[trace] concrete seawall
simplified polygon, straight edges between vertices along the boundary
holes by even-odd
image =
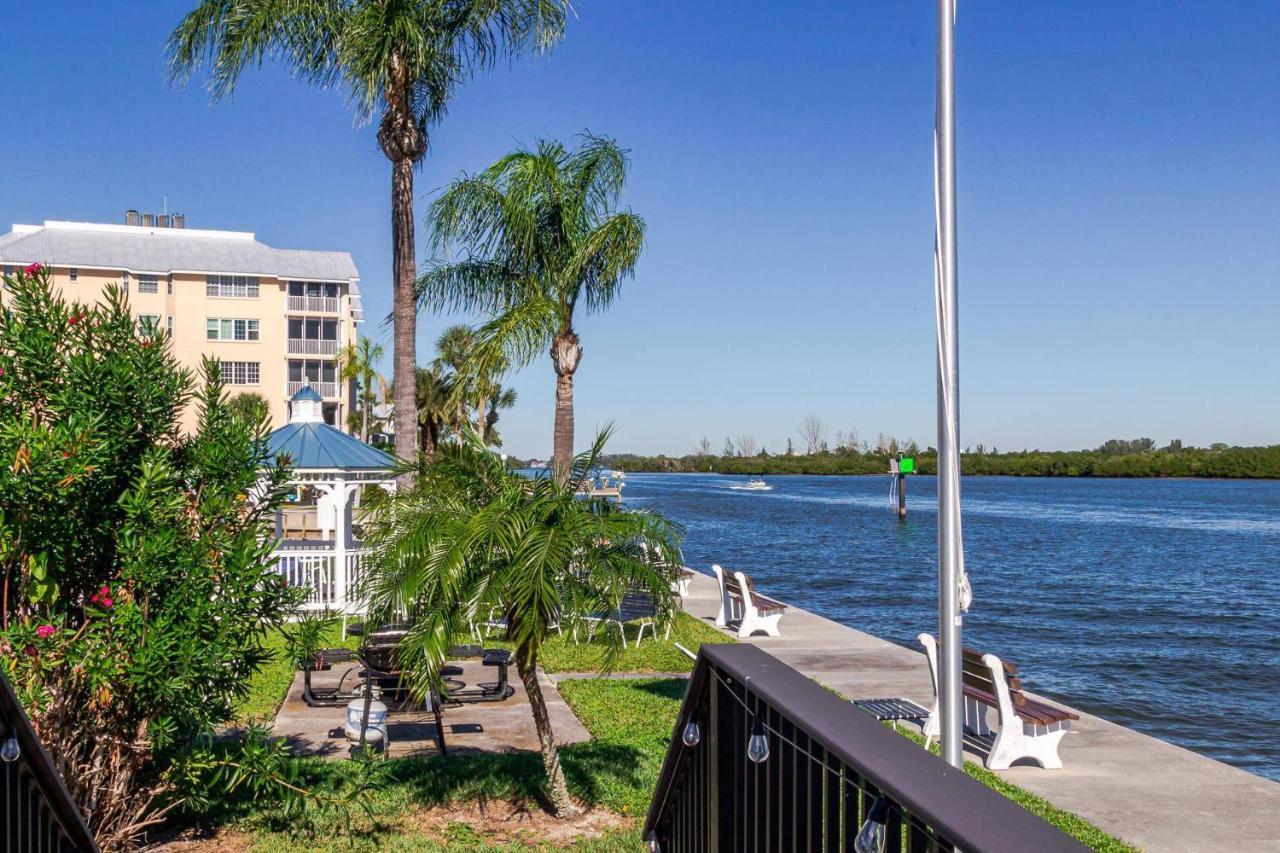
[[[1280,851],[1280,784],[1081,711],[1071,708],[1081,716],[1061,745],[1062,770],[1044,770],[1036,766],[1016,766],[997,775],[1147,851]],[[924,655],[792,606],[781,621],[781,637],[758,636],[747,639],[806,675],[850,698],[906,697],[928,708],[934,696]],[[712,622],[720,602],[715,579],[699,572],[683,605],[690,615]],[[967,758],[981,764],[983,755],[967,751]],[[1260,740],[1277,736],[1274,732],[1258,731]],[[935,632],[937,626],[921,625],[920,630]],[[1258,698],[1264,702],[1280,699],[1276,695]]]

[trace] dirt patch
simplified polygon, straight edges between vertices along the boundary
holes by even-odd
[[[423,809],[406,816],[407,829],[430,837],[441,842],[486,844],[535,843],[557,847],[568,847],[581,840],[597,838],[609,832],[630,826],[632,819],[603,809],[589,809],[574,817],[562,819],[553,816],[536,806],[500,801],[469,803]]]
[[[219,830],[214,836],[178,838],[146,848],[153,853],[246,853],[252,849],[255,840],[251,835],[235,830]]]

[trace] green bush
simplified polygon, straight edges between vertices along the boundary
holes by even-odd
[[[176,363],[164,332],[137,329],[121,291],[110,287],[98,306],[69,303],[53,292],[47,274],[34,267],[7,279],[0,323],[0,661],[103,847],[126,846],[183,793],[171,771],[177,761],[189,765],[194,742],[233,716],[254,672],[268,656],[264,637],[287,617],[296,597],[272,567],[267,522],[281,499],[287,471],[275,462],[264,468],[261,427],[229,412],[215,363],[206,363],[202,384]],[[179,417],[190,404],[199,416],[193,433],[183,434]]]

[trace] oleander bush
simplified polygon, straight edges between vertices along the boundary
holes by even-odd
[[[206,794],[202,784],[245,785],[251,760],[221,761],[209,751],[209,733],[233,716],[254,672],[270,656],[265,639],[291,613],[297,598],[272,568],[267,523],[284,494],[285,464],[263,459],[263,424],[231,413],[215,363],[206,362],[200,379],[177,364],[164,331],[139,328],[121,291],[110,287],[96,306],[69,302],[53,290],[47,272],[34,265],[4,281],[0,337],[0,664],[13,685],[103,848],[129,847],[168,812]],[[282,765],[258,743],[245,745],[266,778]],[[180,428],[181,415],[190,406],[197,417],[187,433]]]

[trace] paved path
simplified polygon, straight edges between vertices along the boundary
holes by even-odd
[[[1060,748],[1064,769],[1047,771],[1034,766],[1016,766],[998,774],[1062,808],[1078,814],[1113,835],[1149,851],[1280,851],[1280,784],[1088,714],[1073,708],[1081,716]],[[748,640],[805,674],[851,698],[906,697],[928,708],[932,702],[932,688],[925,657],[921,654],[791,606],[782,620],[780,638],[758,636]],[[713,621],[719,602],[714,578],[700,574],[695,577],[684,609],[693,616]],[[1258,738],[1277,737],[1275,732],[1258,731]],[[968,757],[980,763],[983,756],[971,753]]]

